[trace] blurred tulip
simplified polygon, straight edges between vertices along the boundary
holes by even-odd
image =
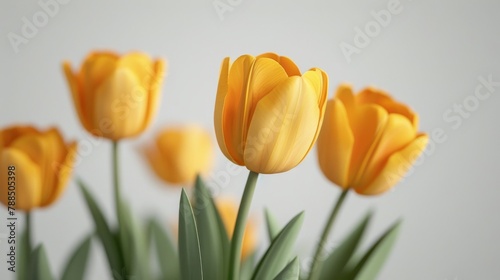
[[[159,178],[170,184],[191,185],[199,173],[203,174],[209,172],[213,163],[213,146],[211,137],[207,131],[197,126],[187,126],[180,128],[172,128],[164,130],[157,135],[154,145],[149,146],[145,148],[145,154],[152,168]]]
[[[326,104],[328,81],[327,74],[320,69],[313,68],[302,75],[293,61],[286,57],[277,55],[273,53],[267,53],[255,57],[248,55],[241,56],[230,66],[230,58],[225,58],[222,64],[219,81],[214,115],[215,127],[218,143],[225,156],[236,164],[246,166],[249,170],[259,173],[278,173],[290,170],[301,162],[310,150],[317,138],[322,122]]]
[[[156,113],[158,105],[162,79],[164,74],[164,61],[160,59],[153,61],[148,55],[136,52],[121,56],[111,52],[93,52],[85,59],[79,71],[73,71],[69,62],[64,62],[63,67],[70,88],[77,113],[82,124],[87,131],[98,137],[104,137],[115,141],[124,138],[137,136],[145,130],[151,122]]]
[[[29,211],[35,208],[50,206],[64,191],[72,171],[73,163],[76,154],[77,142],[65,143],[57,129],[53,128],[43,132],[29,126],[13,126],[0,131],[0,202],[5,205],[9,205],[9,196],[15,197],[15,209]],[[15,186],[15,193],[8,193],[12,188],[8,189],[9,184]],[[12,169],[13,173],[9,174],[7,170]]]
[[[396,184],[406,173],[425,148],[429,137],[424,133],[418,133],[418,115],[407,106],[395,101],[386,93],[378,89],[371,87],[365,89],[355,96],[350,85],[344,84],[339,87],[334,98],[328,102],[324,120],[318,142],[318,157],[321,170],[328,179],[343,189],[352,188],[359,194],[372,195],[383,193]]]
[[[219,213],[224,224],[226,230],[230,238],[232,236],[236,221],[238,212],[238,207],[237,203],[233,200],[229,198],[220,198],[215,201],[217,209]],[[257,227],[254,220],[250,220],[246,225],[243,239],[241,255],[241,259],[244,260],[254,252],[255,252],[258,243],[257,236]]]

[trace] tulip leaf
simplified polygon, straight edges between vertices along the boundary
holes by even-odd
[[[181,195],[179,214],[179,249],[180,263],[182,279],[187,280],[196,280],[203,279],[203,273],[198,231],[192,207],[186,193],[183,188]]]
[[[377,241],[363,256],[353,269],[344,275],[346,279],[367,280],[374,280],[382,268],[388,257],[395,242],[399,232],[401,224],[401,221],[398,221],[385,232]]]
[[[203,275],[204,279],[223,279],[226,275],[224,268],[224,263],[228,256],[229,246],[229,239],[223,237],[228,235],[223,227],[222,230],[219,225],[219,215],[210,194],[201,178],[197,176],[195,184],[195,198],[193,211],[196,219],[196,223],[199,235],[199,240],[203,266]]]
[[[132,215],[130,211],[130,206],[122,201],[122,209],[121,209],[123,216],[123,222],[125,223],[125,227],[122,229],[127,231],[127,237],[130,243],[124,246],[130,246],[130,253],[131,251],[130,259],[131,265],[129,269],[129,274],[133,277],[140,279],[149,279],[149,258],[147,247],[147,242],[145,234],[142,229],[142,227],[136,219]]]
[[[121,256],[119,244],[118,240],[115,236],[111,231],[107,222],[101,210],[92,195],[82,181],[78,180],[77,182],[83,194],[85,201],[90,212],[93,218],[97,234],[105,250],[108,260],[109,265],[113,275],[116,275],[116,273],[121,273],[123,268],[123,262]]]
[[[273,216],[269,209],[266,208],[265,211],[265,216],[268,235],[268,236],[271,243],[276,236],[277,236],[280,231],[281,227],[280,227],[278,222],[274,215]]]
[[[160,268],[162,275],[162,280],[168,280],[172,279],[175,280],[180,279],[179,262],[178,254],[170,236],[160,225],[160,223],[155,219],[151,219],[150,224],[151,235],[152,241],[156,250],[157,255]]]
[[[17,265],[16,270],[16,280],[28,280],[28,273],[30,265],[29,260],[31,255],[30,248],[26,248],[29,246],[26,230],[26,227],[21,234],[19,239],[17,240],[18,244],[17,248],[16,265]]]
[[[49,262],[43,245],[40,245],[32,252],[30,265],[31,267],[29,271],[31,280],[55,280],[51,273],[50,268]]]
[[[300,263],[297,256],[273,279],[276,280],[299,280],[300,274]]]
[[[302,212],[294,217],[280,232],[273,240],[273,241],[260,261],[256,269],[252,278],[256,280],[263,279],[272,279],[277,276],[282,269],[287,265],[294,247],[294,244],[298,235],[304,218],[304,213]]]
[[[128,213],[126,213],[127,209],[123,206],[123,201],[120,201],[115,202],[118,203],[118,210],[117,214],[118,220],[118,239],[124,264],[125,272],[127,275],[132,274],[130,270],[133,262],[132,244],[130,228],[131,224]]]
[[[247,258],[243,260],[242,261],[240,272],[240,280],[249,280],[251,279],[254,267],[255,267],[256,255],[255,253],[254,253],[249,256],[245,257]]]
[[[371,219],[372,216],[370,212],[362,220],[345,238],[340,244],[328,257],[324,262],[323,267],[320,278],[321,280],[338,279],[347,264],[358,247],[362,238]]]
[[[65,266],[65,269],[62,275],[61,280],[79,280],[84,279],[89,253],[91,246],[92,236],[87,236],[78,246],[72,254],[69,260]]]

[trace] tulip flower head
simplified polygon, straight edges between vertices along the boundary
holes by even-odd
[[[320,130],[326,104],[328,81],[327,74],[320,69],[314,68],[302,74],[293,61],[286,57],[277,55],[273,53],[267,53],[255,57],[248,55],[239,56],[231,66],[229,57],[224,59],[221,68],[214,115],[215,129],[219,146],[226,157],[236,164],[246,166],[249,170],[259,173],[276,173],[288,171],[300,163],[308,153],[315,142]]]
[[[36,208],[49,206],[58,199],[65,189],[71,174],[77,147],[77,142],[65,143],[57,129],[53,128],[46,131],[40,131],[30,126],[13,126],[0,131],[0,174],[0,202],[17,210],[30,211]],[[11,199],[15,197],[15,206],[10,205]],[[12,189],[16,193],[9,193]]]
[[[213,146],[210,134],[204,129],[194,125],[182,127],[165,129],[157,135],[154,145],[148,146],[144,149],[144,153],[156,175],[164,181],[170,184],[189,186],[194,182],[197,174],[204,174],[210,171],[213,163]]]
[[[85,59],[79,71],[73,71],[69,62],[64,62],[63,67],[72,95],[75,107],[81,123],[86,130],[95,136],[107,138],[115,141],[124,138],[137,136],[145,130],[151,122],[156,113],[159,101],[161,84],[164,73],[164,63],[161,59],[154,61],[146,54],[136,52],[121,56],[111,52],[93,52]]]
[[[328,102],[324,120],[318,142],[318,159],[321,170],[328,179],[343,189],[352,188],[359,194],[372,195],[383,193],[395,185],[406,173],[425,148],[428,141],[427,134],[418,132],[418,115],[407,106],[397,102],[386,93],[376,88],[370,87],[363,90],[355,96],[350,85],[344,84],[339,87],[334,98]]]

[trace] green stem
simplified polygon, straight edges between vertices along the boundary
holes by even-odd
[[[27,211],[29,212],[26,212],[26,232],[25,230],[26,238],[26,247],[25,249],[26,255],[29,261],[31,255],[32,249],[32,224],[31,220],[32,220],[31,216],[31,212]]]
[[[313,280],[318,279],[323,264],[323,260],[321,260],[323,253],[324,246],[330,233],[339,211],[349,191],[349,188],[346,188],[340,195],[334,207],[326,224],[320,239],[320,242],[318,243],[311,267],[309,276],[308,280]]]
[[[246,222],[249,212],[253,195],[258,177],[259,173],[254,172],[250,171],[241,201],[231,242],[229,265],[229,270],[228,279],[232,280],[239,279],[241,259],[242,240],[243,238]]]
[[[121,193],[120,189],[119,172],[118,148],[118,143],[117,141],[113,141],[112,146],[112,152],[113,164],[112,162],[113,168],[113,176],[114,190],[115,204],[118,220],[120,223],[120,213]]]

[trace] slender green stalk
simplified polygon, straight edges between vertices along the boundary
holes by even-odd
[[[258,177],[259,173],[254,172],[250,171],[241,201],[233,234],[231,241],[230,255],[229,262],[229,268],[228,279],[239,279],[241,260],[242,241],[244,233],[245,227],[249,212],[253,195]]]
[[[322,257],[324,248],[328,237],[330,233],[339,211],[349,191],[349,188],[343,191],[340,195],[331,213],[321,236],[320,241],[317,246],[316,250],[311,267],[309,276],[308,280],[315,280],[319,277],[323,263]]]
[[[115,204],[118,220],[120,220],[121,194],[119,176],[119,170],[118,149],[118,142],[113,140],[112,145],[113,176],[114,190]]]
[[[26,246],[25,250],[28,261],[29,260],[31,255],[32,249],[32,224],[31,220],[32,220],[30,211],[29,210],[26,214],[25,219],[26,217],[26,232],[25,230],[26,238]]]

